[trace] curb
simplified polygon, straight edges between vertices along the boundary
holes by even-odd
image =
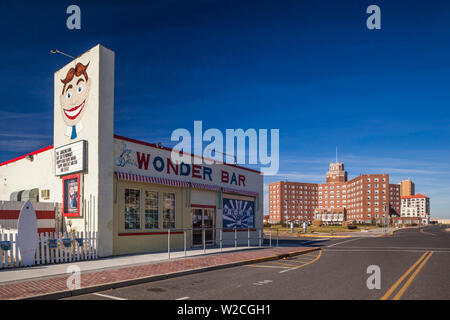
[[[280,259],[287,257],[295,256],[321,250],[322,249],[318,248],[312,248],[300,251],[297,251],[265,257],[247,260],[220,265],[211,266],[202,268],[185,270],[177,272],[171,273],[138,278],[116,282],[107,283],[73,290],[68,290],[38,295],[15,299],[18,300],[52,300],[66,298],[74,296],[92,293],[105,290],[152,282],[169,279],[192,274],[229,268],[239,266],[247,265],[262,262]]]

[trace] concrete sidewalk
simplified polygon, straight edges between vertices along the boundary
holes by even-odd
[[[219,248],[207,249],[207,254],[203,255],[203,250],[189,250],[186,258],[183,251],[171,253],[171,260],[167,260],[167,253],[161,253],[115,257],[107,259],[74,262],[63,264],[6,270],[0,272],[0,299],[18,299],[29,298],[56,299],[66,297],[146,282],[155,281],[188,274],[278,259],[287,256],[291,256],[318,250],[320,248],[297,247],[261,248],[257,247],[243,248],[224,248],[222,253]],[[67,271],[67,267],[77,265],[81,269],[80,280],[80,289],[68,290],[67,281],[70,275]]]
[[[27,280],[65,275],[69,266],[75,264],[80,268],[82,273],[101,270],[115,269],[127,266],[133,266],[161,262],[168,261],[169,256],[167,252],[160,252],[156,253],[138,254],[117,256],[93,260],[77,261],[69,263],[42,265],[38,265],[33,267],[4,269],[0,269],[0,285]],[[201,249],[196,248],[186,250],[186,256],[190,257],[208,254],[221,253],[220,248],[206,248],[205,252]],[[252,249],[257,249],[260,247],[225,247],[222,252],[228,252]],[[170,259],[177,259],[186,257],[184,251],[177,250],[170,253]]]

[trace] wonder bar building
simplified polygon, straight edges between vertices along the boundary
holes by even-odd
[[[186,233],[188,248],[203,244],[203,234],[208,245],[217,245],[221,228],[224,243],[234,243],[235,228],[239,244],[247,244],[249,230],[252,244],[258,244],[258,231],[263,225],[263,175],[258,171],[230,164],[196,164],[192,154],[190,163],[175,163],[171,157],[171,149],[124,137],[114,134],[114,52],[98,44],[54,74],[54,145],[0,164],[0,200],[20,201],[20,194],[36,194],[35,201],[62,203],[65,225],[76,231],[98,231],[99,253],[102,257],[123,254],[167,250],[167,237],[170,229],[172,249],[182,249],[184,245],[184,229],[195,229]]]

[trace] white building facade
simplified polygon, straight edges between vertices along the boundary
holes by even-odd
[[[411,218],[411,223],[418,223],[419,219],[421,224],[428,224],[430,221],[430,198],[422,194],[416,194],[418,195],[406,196],[401,197],[401,218],[406,219]]]

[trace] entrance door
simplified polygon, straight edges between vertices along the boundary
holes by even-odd
[[[192,236],[192,242],[193,246],[200,245],[202,244],[202,227],[203,209],[192,209],[192,229],[193,227]]]
[[[214,245],[214,240],[215,230],[213,229],[215,225],[214,221],[215,219],[215,209],[211,208],[192,208],[192,229],[193,227],[192,236],[192,246],[198,246],[203,245],[203,229],[205,232],[205,241],[206,245]]]
[[[214,243],[214,238],[213,240],[214,232],[214,220],[215,210],[213,209],[209,209],[209,208],[203,210],[203,220],[205,231],[205,239],[206,245],[213,245]]]

